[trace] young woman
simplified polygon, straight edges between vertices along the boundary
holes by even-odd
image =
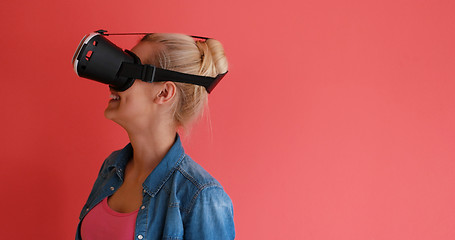
[[[190,124],[199,116],[207,101],[207,92],[204,87],[190,84],[170,82],[156,82],[152,83],[136,80],[130,88],[123,92],[111,91],[111,99],[105,111],[105,117],[115,122],[125,129],[131,142],[123,149],[112,153],[104,162],[88,199],[81,213],[76,238],[85,240],[100,239],[199,239],[235,239],[232,202],[218,181],[185,154],[177,130]],[[148,34],[131,51],[139,57],[143,64],[149,64],[162,68],[190,74],[214,77],[218,74],[227,72],[227,62],[222,45],[213,38],[203,41],[181,34]]]

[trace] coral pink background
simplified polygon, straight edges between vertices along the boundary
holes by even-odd
[[[203,119],[184,141],[187,152],[222,183],[234,202],[237,239],[392,240],[414,240],[455,239],[455,1],[394,0],[374,1],[350,0],[212,1],[118,1],[110,0],[88,1],[27,0],[0,2],[2,36],[0,40],[1,105],[1,165],[0,170],[1,198],[0,238],[5,239],[73,239],[79,213],[88,195],[101,163],[110,152],[123,146],[129,141],[121,128],[103,117],[109,94],[106,86],[76,77],[69,62],[80,39],[88,32],[102,28],[115,32],[176,32],[215,37],[224,44],[230,63],[230,72],[210,96],[210,119]],[[112,37],[113,41],[125,48],[132,47],[138,37]]]

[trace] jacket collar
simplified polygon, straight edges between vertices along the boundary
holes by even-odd
[[[174,172],[183,159],[185,154],[179,135],[177,134],[173,145],[161,161],[149,175],[146,179],[143,184],[144,191],[153,197],[157,194],[162,187]],[[123,172],[129,159],[133,156],[133,150],[131,142],[122,149],[109,166],[108,169],[116,168],[120,178],[123,180]]]

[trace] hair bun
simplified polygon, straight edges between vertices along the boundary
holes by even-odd
[[[201,56],[201,66],[199,74],[206,76],[216,77],[216,75],[221,74],[227,72],[228,68],[227,60],[224,51],[222,44],[218,41],[214,39],[208,39],[205,41],[196,41],[196,44],[200,52]]]

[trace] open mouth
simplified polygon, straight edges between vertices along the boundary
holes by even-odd
[[[120,100],[120,97],[118,93],[114,91],[111,90],[110,92],[111,92],[110,96],[110,100],[112,101],[116,101]]]
[[[110,97],[111,100],[119,100],[120,98],[120,96],[115,94],[111,94]]]

